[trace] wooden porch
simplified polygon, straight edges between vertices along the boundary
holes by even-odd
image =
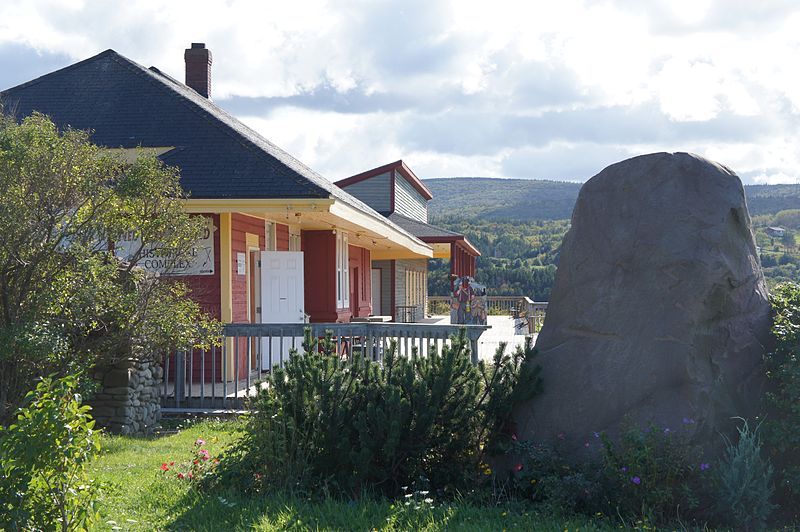
[[[487,354],[478,340],[491,326],[464,326],[450,325],[448,316],[425,323],[382,323],[378,322],[305,324],[299,323],[275,324],[229,324],[224,327],[222,346],[206,350],[177,352],[165,360],[162,396],[162,407],[170,409],[242,409],[247,398],[255,394],[257,387],[273,367],[281,367],[288,361],[290,349],[300,350],[305,328],[310,327],[313,337],[322,338],[331,330],[338,354],[344,357],[361,356],[380,363],[392,342],[396,342],[399,356],[410,356],[414,353],[425,354],[432,348],[441,349],[443,345],[450,344],[450,337],[464,329],[471,344],[472,360],[476,363]]]

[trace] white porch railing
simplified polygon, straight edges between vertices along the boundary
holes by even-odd
[[[179,351],[165,359],[162,407],[182,409],[241,409],[245,398],[255,393],[257,385],[273,367],[282,366],[288,361],[290,349],[302,350],[302,341],[305,328],[309,327],[313,337],[324,338],[330,330],[339,355],[344,357],[361,356],[380,363],[392,341],[396,342],[398,355],[409,356],[415,352],[425,355],[433,347],[439,349],[463,328],[471,344],[472,363],[478,362],[478,339],[489,326],[470,325],[466,326],[431,324],[366,322],[362,323],[280,324],[229,324],[224,326],[222,347],[214,347],[209,350]]]

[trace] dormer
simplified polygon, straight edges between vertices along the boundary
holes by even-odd
[[[427,224],[428,218],[427,202],[432,198],[431,192],[406,164],[402,160],[398,161],[369,170],[337,182],[336,184],[377,211],[386,216],[396,213]]]

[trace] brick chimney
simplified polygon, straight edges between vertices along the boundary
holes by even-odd
[[[206,98],[210,98],[212,56],[210,50],[206,49],[205,43],[191,43],[191,48],[185,50],[185,84]]]

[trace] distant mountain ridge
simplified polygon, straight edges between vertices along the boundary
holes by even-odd
[[[570,218],[582,183],[527,179],[502,179],[481,177],[428,178],[423,182],[432,192],[433,198],[429,204],[429,213],[432,220],[447,218],[479,219],[497,221],[513,221],[556,220]],[[750,215],[770,214],[789,209],[800,209],[800,184],[786,185],[745,185],[745,191]]]

